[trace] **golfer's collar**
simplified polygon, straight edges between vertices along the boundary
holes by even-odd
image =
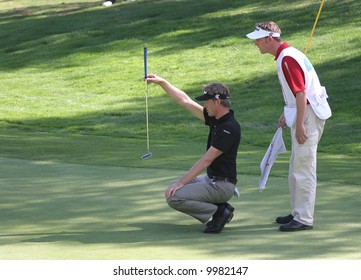
[[[229,112],[228,112],[218,119],[215,118],[217,123],[220,123],[227,120],[232,116],[234,115],[234,114],[233,110],[229,110]]]

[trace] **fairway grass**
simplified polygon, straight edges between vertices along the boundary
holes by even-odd
[[[202,233],[203,225],[193,219],[171,209],[165,203],[163,193],[166,186],[180,175],[179,171],[162,169],[113,167],[90,165],[56,163],[49,161],[36,161],[0,158],[0,221],[0,260],[108,260],[112,259],[123,260],[186,260],[230,259],[275,260],[312,259],[338,260],[361,259],[361,242],[359,235],[361,228],[361,218],[357,214],[361,192],[359,186],[330,183],[323,181],[319,183],[315,226],[314,230],[294,233],[286,233],[278,231],[278,226],[273,221],[277,215],[288,213],[289,209],[287,184],[285,178],[270,177],[266,191],[258,192],[258,175],[239,175],[241,198],[232,198],[231,203],[236,208],[233,220],[220,235],[206,235]]]
[[[110,9],[102,7],[99,0],[20,0],[16,1],[0,1],[0,85],[0,260],[109,260],[200,260],[239,259],[262,260],[305,259],[338,260],[361,259],[360,177],[361,155],[361,110],[360,103],[361,81],[357,69],[361,69],[360,1],[340,0],[326,1],[311,43],[308,55],[328,92],[333,115],[327,122],[318,150],[318,190],[315,230],[293,233],[282,233],[274,222],[275,216],[289,214],[289,197],[287,183],[290,142],[289,128],[283,134],[288,151],[277,158],[265,191],[258,192],[259,164],[275,132],[284,103],[272,57],[260,55],[253,42],[244,36],[253,29],[256,22],[273,19],[282,26],[284,40],[301,50],[305,47],[321,1],[272,1],[234,0],[182,1],[158,0],[119,1]],[[146,44],[149,51],[149,71],[166,78],[193,98],[202,92],[202,85],[214,81],[224,82],[232,93],[232,108],[242,127],[242,138],[237,160],[237,168],[241,197],[230,201],[236,209],[234,218],[220,235],[205,235],[199,222],[169,208],[164,199],[164,188],[188,169],[203,155],[208,132],[204,125],[177,105],[156,85],[149,86],[149,118],[151,159],[141,161],[140,156],[146,153],[145,85],[143,79],[143,48]]]

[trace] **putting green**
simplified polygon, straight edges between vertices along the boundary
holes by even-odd
[[[116,259],[120,260],[213,259],[361,259],[361,219],[359,214],[361,191],[360,186],[331,184],[326,182],[319,182],[315,226],[314,230],[294,233],[284,233],[277,230],[278,226],[272,222],[278,214],[287,214],[289,210],[288,193],[285,178],[270,177],[266,190],[260,194],[258,190],[258,176],[239,175],[240,199],[234,198],[230,201],[236,209],[234,218],[220,235],[206,235],[202,233],[203,225],[193,219],[171,209],[165,204],[163,192],[168,183],[177,178],[182,172],[157,169],[125,168],[69,164],[0,158],[0,259],[5,260],[51,259],[56,260],[70,259],[95,260]]]

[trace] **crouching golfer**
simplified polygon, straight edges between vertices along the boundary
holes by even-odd
[[[230,108],[230,94],[228,88],[224,85],[220,83],[213,83],[209,84],[204,87],[204,94],[195,99],[199,101],[204,101],[204,107],[191,99],[186,93],[172,85],[164,79],[155,75],[151,74],[147,76],[147,83],[154,83],[159,85],[164,89],[167,94],[179,104],[205,123],[210,128],[207,144],[207,150],[200,160],[197,161],[189,171],[180,178],[174,182],[166,189],[165,194],[166,199],[169,206],[178,211],[182,212],[191,216],[206,224],[203,233],[220,233],[224,227],[233,217],[234,208],[226,202],[231,198],[235,191],[237,181],[236,162],[237,152],[241,136],[241,131],[240,126],[234,117],[234,113]],[[207,170],[207,175],[200,175],[205,170]]]

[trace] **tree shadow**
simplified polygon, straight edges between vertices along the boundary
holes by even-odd
[[[206,5],[198,1],[187,0],[171,2],[170,1],[137,1],[112,7],[112,9],[104,9],[91,2],[68,4],[61,4],[62,11],[58,12],[60,6],[54,5],[37,6],[28,8],[43,16],[22,16],[18,18],[13,18],[19,11],[7,12],[0,14],[3,19],[1,35],[2,39],[2,55],[5,60],[0,66],[3,71],[27,67],[45,62],[49,65],[56,65],[56,61],[63,57],[79,52],[91,52],[98,53],[105,52],[104,46],[109,46],[105,49],[112,50],[112,42],[118,42],[122,52],[132,51],[134,44],[156,41],[162,46],[162,40],[158,40],[163,34],[174,33],[165,43],[162,49],[156,55],[164,55],[177,52],[181,49],[190,49],[206,45],[213,41],[220,41],[230,38],[244,37],[254,25],[257,18],[274,18],[274,11],[270,9],[254,11],[253,7],[269,1],[221,1],[211,1]],[[311,17],[316,12],[318,4],[305,4],[295,7],[291,6],[288,10],[286,4],[283,8],[290,18]],[[289,33],[295,35],[311,28],[308,20],[307,23],[294,25],[290,22],[282,22]],[[333,3],[335,10],[328,10],[327,16],[340,18],[337,11],[341,9],[346,13],[352,14],[355,7],[351,7],[342,3]],[[239,14],[213,17],[211,13],[230,10],[238,8]],[[340,23],[340,28],[349,22],[349,18],[343,18]],[[14,59],[19,63],[13,64]],[[248,12],[243,13],[243,9]],[[29,28],[33,31],[28,32]]]
[[[202,233],[204,225],[169,208],[164,201],[163,194],[164,187],[177,176],[176,172],[161,169],[122,168],[16,160],[1,160],[7,164],[2,164],[0,180],[0,213],[1,225],[0,246],[9,246],[22,244],[55,243],[86,245],[113,244],[116,249],[141,246],[146,250],[154,248],[180,248],[184,250],[203,252],[215,258],[226,258],[230,256],[241,259],[341,259],[345,256],[354,258],[360,255],[359,247],[361,242],[355,239],[360,231],[360,225],[357,210],[360,191],[358,186],[343,186],[335,184],[323,183],[318,187],[317,219],[314,230],[295,233],[286,233],[278,231],[278,225],[271,221],[275,216],[287,207],[288,192],[278,184],[285,179],[272,178],[266,191],[259,193],[253,184],[259,176],[240,176],[241,186],[241,199],[230,202],[236,209],[234,218],[219,235],[207,235]]]
[[[154,218],[153,222],[138,222],[138,218],[146,215],[153,219],[166,205],[161,197],[163,187],[172,177],[159,170],[135,170],[131,175],[127,170],[109,169],[100,175],[91,166],[84,170],[74,165],[59,173],[49,170],[45,164],[29,171],[20,165],[11,167],[7,166],[9,173],[1,176],[1,211],[2,231],[21,231],[21,227],[30,227],[30,233],[1,235],[5,238],[19,237],[24,242],[42,242],[73,241],[85,244],[137,242],[145,242],[146,246],[158,245],[163,246],[172,245],[192,247],[225,256],[229,253],[248,256],[258,254],[267,258],[321,258],[358,250],[358,243],[353,249],[351,240],[359,233],[358,218],[346,217],[346,223],[341,219],[349,213],[348,204],[357,209],[358,190],[351,196],[345,192],[337,192],[338,196],[332,195],[332,190],[340,188],[335,186],[329,189],[320,204],[325,222],[320,222],[320,231],[291,236],[280,234],[274,224],[267,224],[257,216],[257,222],[247,226],[238,221],[230,225],[220,238],[202,235],[200,225],[177,224],[170,218],[162,216],[164,223]],[[153,55],[159,56],[176,53],[181,49],[190,49],[216,42],[215,46],[222,46],[217,42],[231,38],[243,37],[260,17],[268,19],[274,17],[274,10],[268,9],[261,11],[252,9],[253,5],[266,4],[270,1],[212,1],[206,6],[200,1],[139,1],[105,10],[94,6],[91,2],[68,7],[61,12],[57,12],[57,6],[34,7],[32,13],[41,17],[24,14],[20,16],[9,13],[1,13],[1,71],[7,72],[39,65],[46,67],[72,67],[71,63],[56,64],[60,59],[75,53],[101,53],[118,48],[123,52],[130,52],[140,43],[159,40],[163,48]],[[70,117],[28,119],[12,126],[31,130],[35,127],[38,132],[60,130],[69,134],[69,127],[80,125],[75,131],[95,133],[93,127],[102,115],[104,124],[115,127],[132,119],[135,123],[143,117],[142,113],[133,114],[130,109],[113,109],[109,111],[95,111]],[[331,87],[341,81],[357,92],[360,88],[360,83],[349,78],[355,69],[360,69],[361,55],[351,59],[333,58],[317,65],[321,78]],[[281,22],[292,36],[310,29],[318,4],[306,4],[296,9],[285,9],[290,18]],[[346,1],[338,1],[324,14],[335,21],[340,28],[353,20],[351,16],[358,11],[356,4],[348,6]],[[232,88],[239,89],[243,95],[235,97],[235,107],[241,108],[241,98],[252,98],[253,91],[246,91],[249,87],[274,81],[274,75],[264,75],[243,83],[238,80],[226,80]],[[20,148],[35,141],[46,158],[51,158],[54,148],[40,132],[36,138],[10,139],[7,143],[16,142]],[[85,158],[87,153],[103,151],[98,148],[82,150],[80,139],[69,142],[59,137],[56,142],[61,146],[75,143],[74,149],[85,153],[74,153]],[[341,93],[334,94],[330,89],[330,102],[336,113],[345,107],[347,101]],[[347,125],[349,133],[360,133],[357,122],[339,123],[336,115],[327,124],[332,128]],[[225,11],[230,8],[251,9],[246,13],[239,12],[231,16],[212,17],[212,12]],[[334,143],[349,144],[352,138],[338,135],[338,129],[331,129],[324,137],[336,136]],[[360,40],[351,37],[345,44],[344,51],[360,49]],[[339,160],[335,159],[327,165],[337,178],[337,171],[346,172]],[[242,209],[257,210],[253,202],[255,196],[250,196],[250,201],[239,203]],[[341,113],[351,116],[360,115],[360,106],[349,106],[349,110]],[[306,15],[310,21],[296,24],[292,19]],[[116,161],[119,154],[110,147],[106,152]],[[114,135],[126,138],[130,131],[120,130]],[[169,33],[175,34],[165,42],[158,39]],[[115,173],[127,180],[128,184],[120,184]],[[189,90],[197,92],[199,85],[189,85]],[[139,108],[140,98],[134,100],[133,108]],[[151,107],[152,112],[156,110],[160,97]],[[163,161],[171,160],[174,155],[171,151]],[[173,126],[163,130],[160,136],[172,130]],[[158,174],[159,181],[146,180]],[[167,107],[170,101],[161,105],[171,111],[174,107]],[[335,202],[340,204],[334,209],[328,209]],[[336,220],[326,218],[330,216],[338,216]],[[223,236],[233,241],[225,243]],[[275,244],[266,243],[271,237]],[[278,209],[277,203],[272,201],[272,206]],[[279,197],[275,194],[272,198],[278,201]],[[210,239],[214,243],[214,247],[209,246]],[[250,165],[245,158],[242,163]],[[264,100],[256,101],[268,105]],[[134,133],[133,137],[144,137]],[[53,128],[54,122],[60,125]],[[265,212],[271,207],[268,203]],[[248,108],[252,114],[254,108]],[[258,134],[264,136],[264,130]],[[108,229],[99,231],[99,227]],[[29,33],[29,26],[34,32]],[[274,130],[269,130],[270,137]],[[141,205],[144,200],[148,205]]]
[[[28,6],[24,8],[15,8],[4,12],[0,12],[1,21],[5,21],[7,19],[19,19],[31,17],[36,16],[53,16],[60,15],[69,14],[77,12],[82,11],[90,8],[99,6],[99,2],[91,2],[67,3],[56,4],[54,5],[40,5]]]

